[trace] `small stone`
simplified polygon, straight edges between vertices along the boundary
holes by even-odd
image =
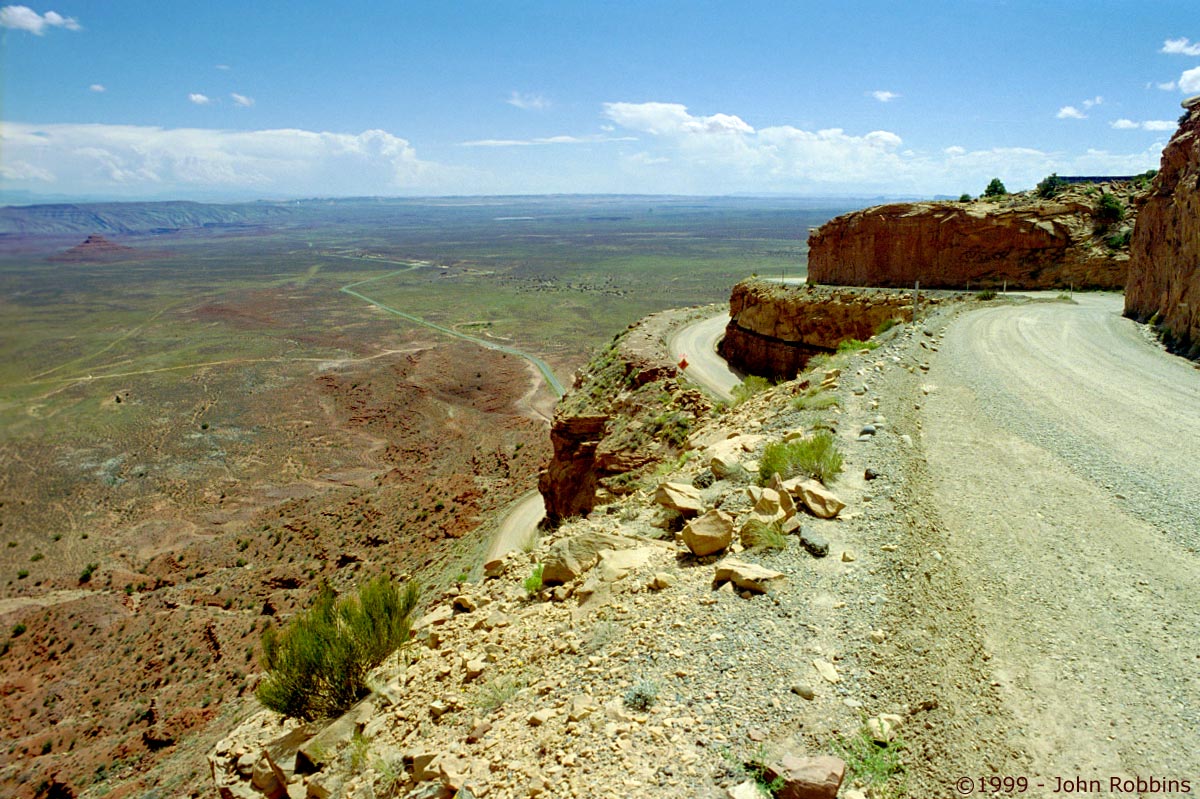
[[[485,661],[478,659],[467,660],[464,666],[465,672],[465,677],[467,681],[471,681],[477,679],[483,672],[486,666]]]
[[[530,714],[527,720],[529,725],[535,727],[541,726],[553,717],[554,713],[552,709],[540,709]]]
[[[430,714],[435,720],[440,718],[451,710],[449,703],[443,699],[439,698],[431,702],[428,707]]]
[[[864,472],[864,480],[869,481],[875,480],[880,476],[873,468],[867,467]]]
[[[898,729],[903,721],[902,717],[896,714],[881,714],[881,715],[868,719],[866,725],[874,741],[880,744],[886,744],[894,740]]]
[[[816,533],[809,530],[802,530],[800,537],[801,545],[812,555],[817,558],[822,558],[828,555],[829,549],[829,543],[826,538]]]
[[[886,634],[881,630],[874,630],[869,633],[869,637],[872,642],[878,644],[882,644],[886,639]]]
[[[806,700],[813,700],[815,697],[815,691],[811,686],[805,683],[798,683],[791,686],[791,691],[795,694]]]
[[[473,612],[477,607],[477,603],[473,597],[464,594],[458,596],[453,599],[452,604],[453,609],[462,612]]]
[[[874,436],[877,432],[875,425],[871,424],[867,424],[862,427],[860,431],[860,435]]]
[[[787,482],[790,491],[795,496],[817,517],[827,519],[836,517],[841,510],[845,508],[845,503],[818,481],[810,479],[798,480],[794,479]]]
[[[848,563],[856,561],[856,554],[851,550],[847,549],[842,552],[841,557],[842,562]]]
[[[728,799],[762,799],[763,795],[754,781],[747,780],[727,790],[727,795]]]
[[[785,574],[761,566],[740,561],[733,558],[727,558],[716,565],[714,583],[721,584],[731,583],[741,590],[757,593],[767,593],[769,583],[784,578]]]
[[[664,590],[674,585],[677,579],[671,574],[663,572],[658,572],[654,574],[649,586],[654,590]]]
[[[812,664],[823,679],[832,684],[838,683],[841,679],[835,667],[830,663],[821,659],[813,659]]]
[[[837,795],[845,774],[845,763],[841,759],[830,756],[802,757],[791,754],[782,757],[779,763],[767,764],[764,775],[769,782],[780,778],[784,784],[776,795],[785,799],[834,799]]]
[[[482,739],[492,728],[492,723],[486,719],[476,724],[469,733],[466,739],[467,743],[475,743]]]

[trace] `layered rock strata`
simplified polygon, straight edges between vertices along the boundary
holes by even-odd
[[[1125,298],[1125,314],[1141,321],[1152,321],[1170,349],[1194,358],[1200,357],[1200,95],[1184,101],[1185,111],[1177,131],[1163,152],[1160,169],[1152,185],[1132,236],[1129,278]]]
[[[1076,287],[1120,290],[1125,284],[1129,256],[1127,231],[1133,227],[1136,205],[1142,191],[1141,182],[1119,181],[1111,183],[1071,186],[1049,201],[1028,192],[993,201],[899,203],[873,207],[837,217],[809,235],[808,280],[814,284],[892,287],[912,287],[917,281],[926,288],[1002,288],[1042,289]],[[1111,194],[1122,207],[1123,219],[1105,221],[1099,205],[1103,194]]]
[[[731,293],[729,322],[718,351],[733,367],[745,373],[780,378],[793,378],[815,354],[834,352],[840,343],[849,339],[866,340],[891,320],[911,321],[913,309],[913,291],[849,290],[815,287],[789,287],[758,280],[748,280],[736,285]]]

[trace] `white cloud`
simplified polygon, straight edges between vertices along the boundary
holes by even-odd
[[[551,104],[549,100],[543,96],[538,94],[527,94],[513,91],[510,96],[505,102],[515,107],[525,110],[543,110],[549,107]]]
[[[476,147],[504,147],[567,144],[580,144],[636,141],[638,137],[626,136],[621,137],[594,134],[582,136],[563,135],[525,139],[487,139],[462,142],[461,146]]]
[[[1056,118],[1061,119],[1086,119],[1088,116],[1073,106],[1068,106],[1061,107],[1056,115]]]
[[[1189,43],[1188,37],[1182,37],[1177,39],[1169,39],[1165,40],[1160,52],[1167,54],[1178,54],[1190,56],[1200,56],[1200,43]]]
[[[216,70],[226,71],[230,71],[231,67],[226,64],[219,64],[215,65]]]
[[[95,83],[89,86],[89,90],[96,93],[102,93],[106,92],[106,88],[103,84]]]
[[[455,176],[463,180],[465,173],[420,160],[408,141],[381,130],[368,130],[356,135],[291,129],[247,131],[92,124],[33,125],[4,122],[0,124],[0,144],[3,148],[5,180],[14,188],[45,191],[51,183],[57,192],[100,193],[116,196],[209,196],[218,193],[229,196],[323,196],[383,194],[447,191],[463,184],[445,182]]]
[[[683,105],[664,103],[607,103],[605,115],[620,126],[643,135],[641,153],[621,157],[626,182],[622,190],[691,193],[723,193],[749,191],[844,193],[850,192],[935,194],[982,189],[993,176],[1001,175],[1010,188],[1031,187],[1051,171],[1061,174],[1134,174],[1158,164],[1162,143],[1129,155],[1095,151],[1076,156],[1017,147],[970,150],[958,145],[931,152],[908,148],[898,134],[884,129],[856,135],[839,128],[810,131],[784,125],[758,128],[731,114],[694,115]]]
[[[231,93],[230,95],[235,105],[242,107],[249,107],[253,106],[255,102],[253,98],[236,93]]]
[[[1200,92],[1200,67],[1196,67],[1182,73],[1178,81],[1178,86],[1180,90],[1186,93],[1195,93]]]
[[[1165,91],[1174,91],[1177,87],[1176,81],[1169,81],[1167,82],[1159,83],[1155,84],[1158,89]]]
[[[604,103],[605,115],[614,122],[623,127],[654,135],[665,135],[672,136],[702,134],[706,135],[755,134],[755,129],[736,116],[718,113],[707,117],[699,117],[689,114],[683,104],[652,102],[640,103],[618,103]]]
[[[868,93],[873,97],[880,102],[885,103],[890,102],[891,100],[899,98],[902,95],[886,90],[877,90]]]
[[[1102,96],[1097,96],[1091,99],[1085,99],[1082,103],[1085,109],[1089,109],[1095,106],[1101,105],[1104,101]]]
[[[188,96],[189,101],[197,105],[206,105],[212,102],[208,96],[200,93],[190,93]]]
[[[1169,120],[1147,120],[1142,123],[1142,128],[1151,131],[1174,131],[1179,126],[1176,122]]]
[[[1139,123],[1132,120],[1122,118],[1110,123],[1111,127],[1118,130],[1129,130],[1138,129],[1141,127]]]
[[[49,11],[42,15],[23,5],[0,6],[0,27],[27,31],[39,36],[43,35],[47,27],[62,27],[75,32],[83,29],[74,17],[66,17],[54,11]]]

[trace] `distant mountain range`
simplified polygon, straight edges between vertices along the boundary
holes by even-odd
[[[186,201],[76,204],[54,204],[0,207],[0,235],[134,234],[168,232],[192,228],[238,227],[285,223],[291,219],[291,211],[285,206],[272,203],[211,204]]]

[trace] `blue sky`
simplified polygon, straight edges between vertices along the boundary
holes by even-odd
[[[1047,174],[1127,174],[1155,167],[1186,96],[1200,93],[1200,18],[1194,2],[981,0],[946,2],[538,2],[349,2],[48,0],[48,4],[1,5],[0,177],[6,190],[122,198],[217,198],[581,192],[954,195],[980,192],[993,175],[1013,189],[1030,186]]]

